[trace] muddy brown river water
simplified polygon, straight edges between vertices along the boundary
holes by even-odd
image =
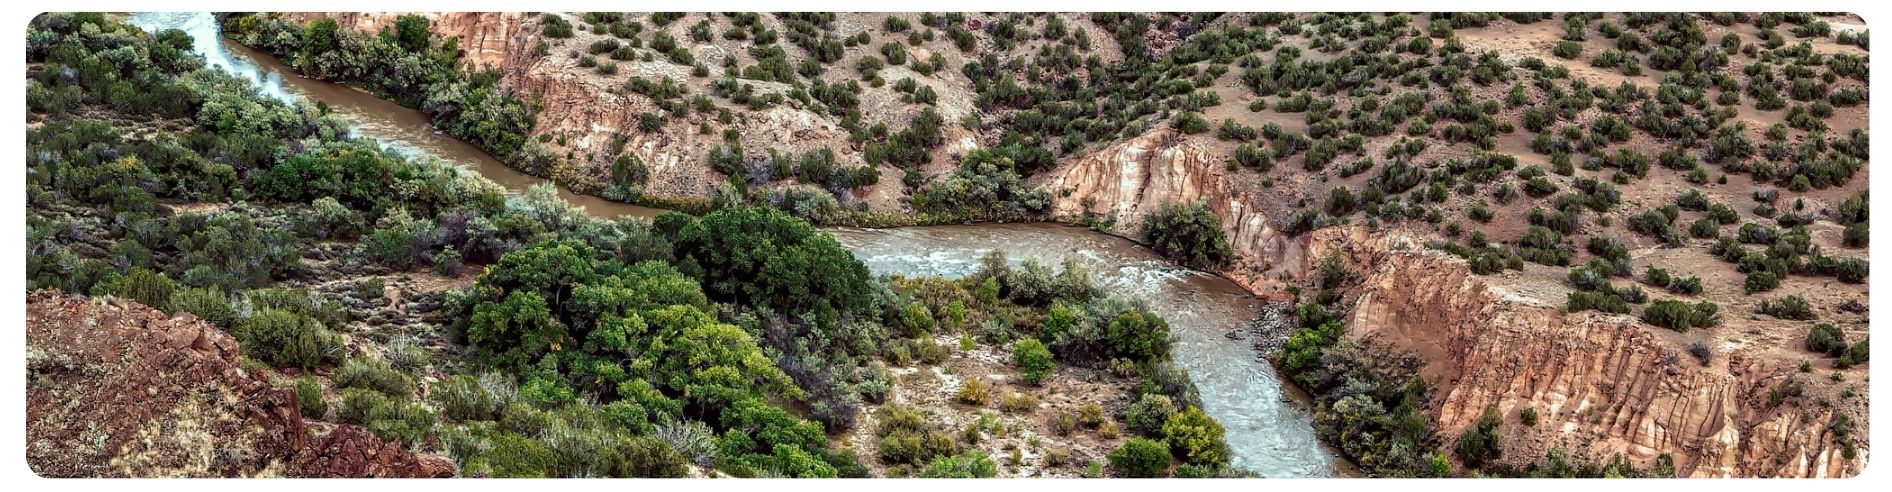
[[[1240,327],[1259,310],[1261,302],[1228,279],[1175,266],[1149,250],[1125,239],[1082,228],[1053,224],[983,224],[882,229],[833,228],[829,230],[875,273],[960,277],[977,268],[979,258],[992,249],[1003,249],[1015,263],[1031,258],[1054,265],[1066,257],[1079,259],[1102,287],[1115,294],[1145,300],[1172,324],[1176,359],[1200,388],[1204,409],[1226,426],[1233,466],[1271,477],[1319,477],[1356,475],[1350,464],[1316,438],[1306,397],[1283,383],[1269,364],[1259,358],[1249,340],[1224,337]],[[253,80],[266,95],[295,103],[303,98],[326,103],[333,113],[351,122],[358,133],[402,154],[423,158],[436,158],[470,168],[514,192],[545,181],[510,168],[476,147],[435,130],[422,113],[342,85],[303,78],[272,57],[220,37],[216,19],[208,13],[134,13],[130,22],[147,30],[180,29],[193,36],[196,49],[210,65]],[[597,217],[652,217],[661,211],[574,193],[561,187],[558,195]]]

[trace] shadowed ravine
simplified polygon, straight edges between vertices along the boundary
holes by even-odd
[[[1014,262],[1033,259],[1054,264],[1066,257],[1078,258],[1107,291],[1149,302],[1154,310],[1170,321],[1176,340],[1175,358],[1199,386],[1205,410],[1227,427],[1227,440],[1234,451],[1231,465],[1273,477],[1317,477],[1354,474],[1349,465],[1316,438],[1305,400],[1283,385],[1270,365],[1258,357],[1248,340],[1231,340],[1223,335],[1242,326],[1260,308],[1260,301],[1227,279],[1178,267],[1131,241],[1086,229],[1052,224],[988,224],[871,230],[845,228],[829,229],[875,273],[960,277],[977,267],[979,257],[994,249],[1003,249]],[[132,16],[132,23],[151,31],[174,28],[188,32],[209,64],[255,80],[264,93],[287,100],[302,97],[326,103],[332,112],[351,122],[358,132],[406,155],[434,157],[468,167],[515,192],[545,180],[510,169],[476,147],[436,131],[422,113],[337,84],[302,78],[273,58],[221,38],[214,16],[201,13],[143,13]],[[597,216],[654,216],[658,210],[576,194],[560,187],[559,196]]]

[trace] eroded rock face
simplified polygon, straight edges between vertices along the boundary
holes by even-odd
[[[522,12],[288,12],[285,16],[298,22],[306,22],[322,18],[334,18],[341,28],[374,33],[393,26],[398,16],[411,14],[422,15],[430,21],[430,30],[439,35],[458,39],[460,48],[465,52],[462,61],[470,66],[498,68],[521,39],[522,27],[529,16]]]
[[[1508,417],[1503,433],[1506,459],[1521,463],[1539,460],[1553,447],[1604,457],[1619,453],[1648,467],[1662,454],[1671,454],[1679,473],[1686,476],[1834,477],[1855,475],[1866,465],[1867,451],[1860,447],[1852,460],[1842,457],[1843,444],[1834,437],[1837,414],[1855,403],[1863,416],[1863,400],[1843,401],[1828,409],[1807,400],[1788,404],[1770,404],[1767,393],[1798,373],[1793,364],[1777,358],[1751,357],[1738,351],[1716,356],[1705,366],[1686,353],[1675,333],[1654,331],[1630,317],[1592,312],[1566,314],[1536,293],[1497,284],[1470,273],[1462,260],[1423,247],[1423,241],[1401,234],[1369,233],[1362,228],[1344,227],[1314,232],[1308,247],[1311,258],[1339,252],[1360,280],[1348,325],[1349,336],[1377,338],[1418,353],[1429,363],[1422,373],[1436,391],[1431,412],[1442,436],[1453,437],[1475,423],[1485,408],[1494,407]],[[1523,408],[1534,408],[1539,422],[1527,427],[1517,417]],[[1865,436],[1865,418],[1853,418],[1853,436]]]
[[[1236,179],[1226,168],[1223,155],[1211,149],[1209,142],[1160,127],[1133,139],[1113,143],[1078,159],[1064,162],[1042,182],[1054,192],[1053,215],[1071,221],[1087,213],[1116,218],[1112,233],[1137,240],[1143,218],[1165,204],[1204,202],[1221,218],[1237,261],[1222,273],[1263,297],[1280,296],[1283,285],[1271,276],[1281,266],[1299,262],[1299,247],[1272,227],[1267,202],[1279,199],[1252,190],[1260,187]]]
[[[41,290],[27,295],[27,461],[34,473],[49,477],[198,477],[303,476],[338,477],[443,477],[454,475],[453,463],[439,456],[418,456],[397,444],[382,441],[358,426],[344,425],[317,436],[303,420],[292,389],[274,387],[261,375],[240,370],[238,345],[232,336],[186,313],[174,317],[127,300],[94,298]]]

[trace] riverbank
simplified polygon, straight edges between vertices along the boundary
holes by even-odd
[[[1283,388],[1270,367],[1249,348],[1222,335],[1244,323],[1254,310],[1252,292],[1224,277],[1175,267],[1131,240],[1085,228],[1050,223],[1012,224],[857,230],[869,236],[891,234],[867,245],[850,246],[875,272],[913,274],[927,269],[872,262],[864,248],[934,254],[938,257],[974,259],[995,248],[1014,253],[1014,259],[1035,258],[1052,265],[1067,255],[1079,257],[1113,289],[1151,301],[1153,309],[1178,327],[1178,359],[1208,399],[1204,409],[1228,428],[1235,466],[1271,476],[1328,476],[1348,468],[1314,437],[1304,408],[1298,408],[1290,388]],[[246,52],[256,66],[247,69],[255,80],[327,103],[331,110],[355,123],[360,132],[407,153],[469,163],[473,169],[515,192],[545,181],[500,162],[474,148],[433,131],[423,114],[385,101],[364,100],[365,94],[339,85],[302,78],[262,53]],[[658,210],[639,210],[560,187],[559,195],[595,215],[652,217]],[[879,226],[960,223],[962,217],[878,213],[852,216],[851,223]],[[953,239],[939,244],[900,238],[902,234],[923,234],[942,230]],[[197,38],[199,48],[246,50],[215,37],[208,44]],[[828,229],[841,238],[850,234],[844,226]]]

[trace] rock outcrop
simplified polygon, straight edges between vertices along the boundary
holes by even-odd
[[[522,12],[286,12],[285,16],[298,22],[306,22],[322,18],[334,18],[342,28],[374,33],[392,27],[399,16],[411,14],[425,16],[430,22],[430,30],[439,35],[456,39],[464,53],[462,61],[470,66],[499,68],[512,51],[519,51],[516,43],[523,42],[524,26],[529,16]]]
[[[1865,466],[1868,451],[1862,446],[1849,451],[1838,435],[1865,436],[1864,399],[1835,400],[1835,406],[1816,405],[1813,393],[1789,402],[1769,402],[1769,393],[1800,374],[1791,362],[1733,351],[1702,364],[1684,351],[1679,337],[1666,337],[1629,317],[1592,312],[1565,314],[1545,293],[1510,287],[1470,273],[1463,260],[1424,247],[1421,240],[1399,233],[1370,232],[1362,228],[1344,227],[1314,232],[1307,245],[1311,258],[1339,252],[1362,282],[1353,291],[1348,336],[1377,338],[1419,354],[1429,363],[1422,373],[1436,391],[1431,412],[1443,436],[1454,436],[1475,423],[1484,409],[1495,407],[1508,418],[1504,434],[1505,459],[1523,463],[1542,459],[1551,447],[1603,457],[1618,453],[1647,466],[1663,454],[1672,455],[1677,471],[1685,476],[1838,477],[1855,475]],[[1516,416],[1527,407],[1538,415],[1535,425],[1523,425]]]
[[[318,425],[330,429],[322,434],[303,421],[293,390],[272,386],[265,376],[240,368],[237,340],[213,326],[186,313],[174,317],[130,301],[41,291],[27,295],[27,430],[26,455],[32,471],[46,477],[238,477],[267,476],[358,477],[445,477],[454,475],[454,464],[441,456],[417,456],[398,444],[383,441],[357,425]]]
[[[1279,199],[1249,190],[1262,189],[1257,184],[1243,181],[1225,167],[1224,154],[1211,147],[1211,143],[1160,127],[1135,138],[1113,143],[1078,159],[1064,162],[1042,182],[1053,191],[1052,215],[1068,221],[1089,213],[1116,220],[1112,233],[1136,240],[1143,217],[1170,203],[1205,203],[1222,219],[1223,229],[1238,260],[1222,273],[1263,297],[1280,297],[1283,284],[1271,275],[1302,260],[1299,245],[1273,228],[1271,218],[1283,214],[1265,205]]]

